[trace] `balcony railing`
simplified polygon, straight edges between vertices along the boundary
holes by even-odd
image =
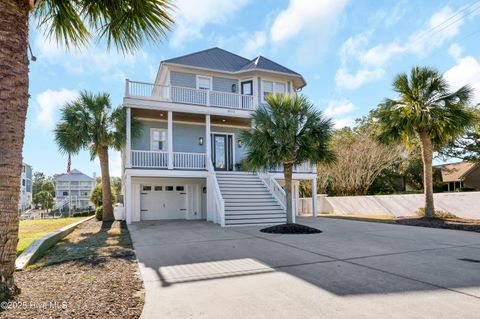
[[[246,110],[253,110],[255,106],[253,95],[248,95],[233,93],[217,91],[195,89],[186,87],[170,86],[141,82],[136,82],[127,80],[126,85],[126,90],[125,95],[128,97],[145,98],[162,101],[167,101],[177,103],[230,108]]]
[[[168,152],[162,151],[154,151],[132,150],[131,155],[132,167],[137,168],[168,168]],[[173,152],[173,168],[178,169],[206,169],[206,153]]]
[[[313,165],[309,162],[305,162],[303,163],[298,165],[294,165],[293,168],[293,173],[315,173],[317,172],[316,167],[316,165]],[[270,170],[272,172],[282,172],[283,174],[283,165],[278,165],[280,166],[275,167]]]

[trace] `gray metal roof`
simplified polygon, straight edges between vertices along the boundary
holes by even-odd
[[[71,170],[70,175],[66,174],[62,174],[55,177],[54,180],[57,181],[94,181],[94,179],[86,175],[80,171],[76,169],[72,169],[74,170]]]
[[[162,63],[168,63],[200,68],[204,68],[235,73],[248,72],[246,71],[258,70],[276,72],[293,75],[298,77],[302,76],[298,73],[293,71],[285,67],[262,56],[259,56],[251,60],[245,58],[217,47],[212,48],[182,56],[162,61]]]

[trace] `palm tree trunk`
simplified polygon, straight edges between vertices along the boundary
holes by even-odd
[[[16,249],[18,238],[18,207],[22,158],[22,152],[26,114],[28,103],[28,61],[27,56],[28,34],[28,3],[23,4],[19,1],[11,0],[2,0],[0,4],[0,298],[3,302],[19,292],[14,282],[13,274],[15,269]]]
[[[290,163],[284,163],[284,170],[285,186],[286,198],[287,204],[286,202],[287,214],[287,223],[293,223],[293,217],[292,196],[292,169],[293,165]]]
[[[103,146],[99,153],[100,164],[101,168],[102,190],[102,199],[103,215],[102,220],[108,222],[112,221],[114,220],[112,204],[112,196],[111,191],[109,169],[108,148],[107,146]]]
[[[421,143],[421,147],[423,167],[423,177],[425,200],[425,218],[434,218],[435,214],[433,194],[433,178],[432,167],[433,151],[433,147],[430,135],[426,132],[418,132]]]

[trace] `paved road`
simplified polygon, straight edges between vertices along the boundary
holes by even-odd
[[[298,222],[319,228],[324,233],[311,235],[272,235],[259,232],[259,227],[224,228],[204,222],[188,221],[143,222],[129,225],[146,290],[146,301],[142,318],[386,318],[480,318],[480,234],[467,232],[331,219],[300,218]]]

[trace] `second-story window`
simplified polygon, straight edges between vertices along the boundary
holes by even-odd
[[[211,90],[212,86],[211,84],[212,80],[210,77],[201,76],[197,76],[197,89],[206,90]]]
[[[166,151],[167,149],[167,130],[163,129],[152,128],[151,131],[151,142],[150,149],[153,151]]]
[[[278,93],[286,93],[286,84],[281,82],[267,81],[263,80],[265,81],[262,81],[262,87],[263,97],[264,101],[265,99],[268,95],[270,95]]]

